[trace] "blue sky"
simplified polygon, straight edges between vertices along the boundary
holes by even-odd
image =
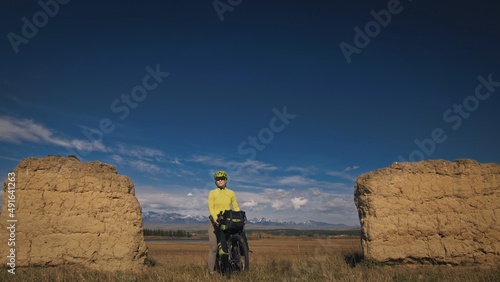
[[[118,172],[132,178],[142,209],[196,215],[207,215],[206,198],[213,186],[213,171],[224,169],[230,174],[228,187],[236,191],[240,205],[250,216],[299,221],[308,219],[353,225],[359,224],[353,197],[354,182],[359,175],[401,161],[470,158],[482,162],[500,162],[498,122],[500,118],[500,32],[499,5],[494,1],[464,2],[388,1],[146,1],[8,1],[0,3],[0,108],[0,174],[7,175],[24,157],[74,154],[84,161],[99,161],[117,166]]]

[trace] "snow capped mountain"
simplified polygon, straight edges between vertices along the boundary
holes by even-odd
[[[148,211],[143,213],[143,220],[145,224],[205,224],[209,221],[208,216],[198,216],[184,215],[177,213],[173,213]],[[321,222],[309,220],[301,222],[287,221],[273,219],[261,218],[254,218],[252,219],[248,219],[248,224],[252,224],[262,226],[286,226],[290,227],[297,226],[297,227],[304,226],[347,226],[343,224],[332,224]]]
[[[264,225],[296,225],[296,223],[292,221],[285,221],[272,219],[262,218],[255,218],[247,220],[249,221],[247,222],[251,224]]]
[[[300,222],[288,221],[276,220],[272,219],[260,218],[254,218],[247,221],[251,224],[262,225],[283,226],[346,226],[342,224],[332,224],[328,223],[309,220]]]
[[[152,211],[143,212],[143,219],[144,223],[157,224],[191,224],[208,223],[208,217],[204,216],[199,216],[183,215],[176,213],[169,213],[163,212],[161,213]]]

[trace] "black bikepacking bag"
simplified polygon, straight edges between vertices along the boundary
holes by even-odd
[[[236,233],[242,231],[244,226],[246,222],[246,216],[244,211],[238,211],[226,210],[222,215],[221,228],[223,231],[227,231],[231,233]]]

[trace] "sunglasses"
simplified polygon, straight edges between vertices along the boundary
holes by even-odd
[[[226,178],[224,177],[216,177],[215,180],[218,181],[222,180],[226,180]]]

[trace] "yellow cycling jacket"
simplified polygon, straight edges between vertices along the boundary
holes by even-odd
[[[208,207],[210,214],[215,221],[218,214],[222,211],[229,210],[232,205],[233,211],[240,211],[237,201],[235,193],[231,190],[227,188],[223,189],[217,188],[209,192],[208,203]]]

